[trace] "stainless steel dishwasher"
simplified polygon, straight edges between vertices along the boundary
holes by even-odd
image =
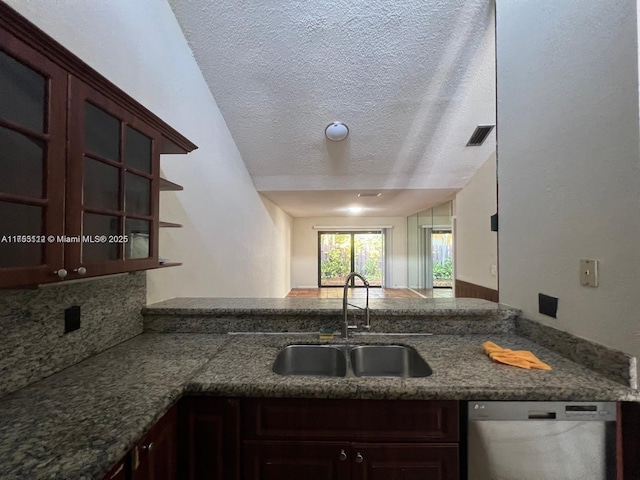
[[[616,476],[615,452],[616,448],[616,402],[510,402],[472,401],[468,404],[468,480],[614,480]]]

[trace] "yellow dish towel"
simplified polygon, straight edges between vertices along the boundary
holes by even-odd
[[[508,349],[504,349],[492,342],[488,341],[482,344],[482,346],[489,357],[496,362],[528,369],[532,368],[546,370],[552,370],[552,368],[538,359],[534,354],[529,351],[515,351]]]

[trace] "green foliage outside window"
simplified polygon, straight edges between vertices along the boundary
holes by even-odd
[[[339,248],[335,248],[328,251],[325,259],[322,260],[321,265],[322,278],[327,279],[345,277],[350,273],[350,264],[348,258],[348,252]]]
[[[452,261],[449,257],[442,263],[435,263],[433,266],[433,275],[435,279],[452,279],[453,270]]]

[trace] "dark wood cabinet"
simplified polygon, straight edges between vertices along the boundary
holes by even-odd
[[[458,446],[454,444],[370,444],[352,443],[350,450],[350,466],[350,480],[387,480],[394,479],[403,480],[418,479],[441,480],[457,480],[459,476],[459,469]]]
[[[243,446],[243,468],[245,480],[270,480],[295,479],[318,480],[375,480],[406,479],[455,480],[459,478],[458,469],[458,449],[456,444],[417,444],[322,442],[253,441],[244,441]]]
[[[112,469],[108,474],[103,477],[103,480],[128,480],[130,479],[128,467],[129,461],[129,456],[127,456],[123,459],[115,466]]]
[[[428,442],[457,442],[459,437],[458,403],[454,401],[384,400],[352,400],[266,399],[252,398],[243,400],[243,436],[247,439],[339,440],[388,442],[395,441]]]
[[[0,21],[0,133],[0,287],[32,283],[43,283],[56,279],[55,272],[63,267],[63,243],[45,241],[48,235],[64,235],[64,189],[66,142],[66,109],[67,75],[64,70],[10,31],[3,29]]]
[[[177,406],[168,411],[136,445],[132,451],[131,480],[175,480],[177,476]]]
[[[187,397],[180,401],[179,410],[179,446],[178,453],[180,478],[192,480],[239,479],[240,431],[240,403],[238,399],[203,397]]]
[[[187,153],[197,147],[6,5],[0,1],[0,101],[0,267],[0,288],[24,286],[160,267],[158,247],[160,172],[160,153]]]
[[[289,479],[320,480],[378,480],[403,479],[457,480],[459,476],[459,420],[458,401],[371,400],[350,400],[223,398],[203,397],[184,397],[138,442],[122,463],[123,468],[115,467],[104,480],[240,480],[284,480]]]
[[[271,441],[248,441],[243,443],[243,480],[274,480],[293,479],[316,480],[328,480],[347,479],[349,475],[349,444],[344,442],[293,442]]]
[[[68,236],[73,237],[81,234],[91,240],[101,236],[107,236],[107,243],[87,241],[67,244],[65,251],[65,263],[74,271],[83,266],[92,276],[153,268],[158,265],[158,232],[160,133],[80,80],[71,77],[70,87],[74,94],[70,102],[70,130],[76,133],[70,140],[67,174],[66,221]]]
[[[456,401],[377,400],[249,399],[242,399],[242,452],[243,478],[250,480],[286,479],[291,478],[362,480],[414,479],[455,480],[459,478],[459,405]]]

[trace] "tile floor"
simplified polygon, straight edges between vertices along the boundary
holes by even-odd
[[[369,294],[370,298],[453,298],[452,289],[425,289],[419,290],[419,294],[415,291],[405,288],[369,288]],[[330,287],[328,288],[293,288],[286,297],[293,298],[342,298],[344,289],[339,287],[335,288]],[[364,298],[367,291],[363,288],[349,288],[349,297],[360,297]]]

